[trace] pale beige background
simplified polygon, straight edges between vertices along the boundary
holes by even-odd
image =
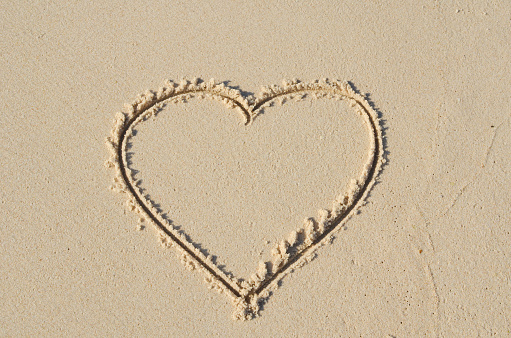
[[[1,106],[0,125],[2,155],[0,197],[2,220],[0,250],[1,305],[0,334],[4,336],[308,336],[505,336],[511,334],[511,232],[509,205],[510,170],[511,6],[507,1],[489,2],[398,1],[388,4],[378,1],[292,3],[280,2],[122,2],[5,2],[0,3]],[[207,290],[198,274],[186,272],[172,252],[158,245],[153,231],[136,232],[136,217],[122,209],[122,197],[108,191],[112,175],[102,167],[107,155],[103,140],[109,131],[114,112],[144,89],[157,88],[164,78],[178,79],[182,76],[224,79],[248,92],[257,92],[260,86],[294,76],[307,81],[325,76],[352,81],[360,91],[368,92],[385,121],[389,162],[361,214],[351,219],[332,245],[320,249],[318,259],[284,280],[281,288],[273,295],[259,319],[243,323],[230,320],[231,305],[226,297]]]

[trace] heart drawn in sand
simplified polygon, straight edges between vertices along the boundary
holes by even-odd
[[[246,97],[238,90],[212,80],[205,82],[195,79],[191,81],[183,80],[178,84],[168,80],[157,92],[147,91],[130,104],[126,104],[123,112],[117,113],[111,135],[106,142],[110,150],[110,157],[105,166],[115,170],[113,190],[124,193],[128,196],[127,207],[155,226],[160,231],[162,243],[177,248],[185,267],[202,271],[209,286],[227,294],[232,298],[235,309],[233,317],[239,320],[246,320],[258,316],[262,305],[277,287],[280,280],[294,270],[311,260],[316,250],[330,240],[334,232],[340,228],[362,205],[374,183],[384,161],[381,124],[377,113],[364,96],[356,92],[349,83],[325,80],[306,83],[295,80],[283,82],[282,86],[274,85],[264,88],[258,98]],[[258,269],[249,280],[244,280],[227,273],[206,253],[198,248],[183,231],[179,230],[163,216],[163,212],[143,194],[139,182],[128,165],[127,148],[129,140],[133,135],[134,127],[162,110],[165,105],[172,102],[184,102],[191,98],[209,98],[221,101],[228,107],[239,110],[245,120],[245,125],[250,125],[263,109],[276,101],[282,102],[287,99],[301,99],[307,96],[339,100],[347,100],[352,108],[361,116],[367,126],[369,143],[367,159],[358,178],[352,180],[347,192],[339,194],[332,204],[332,208],[319,210],[318,217],[307,219],[302,227],[294,231],[284,240],[272,250],[272,260],[265,262],[261,262]]]

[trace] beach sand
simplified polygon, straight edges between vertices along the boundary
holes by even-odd
[[[0,272],[1,336],[217,336],[466,337],[511,335],[511,214],[509,210],[511,102],[511,5],[506,2],[471,1],[458,4],[424,0],[384,4],[379,1],[301,4],[286,2],[75,2],[1,3],[0,126],[2,155]],[[154,104],[171,86],[173,91],[195,88],[186,102],[166,101],[160,112],[136,124],[124,150],[114,142],[113,153],[104,145],[114,126],[127,126],[132,116],[146,113],[145,101]],[[331,89],[343,98],[291,91],[284,102],[270,99],[262,109],[252,110],[256,97],[300,84]],[[296,250],[297,263],[273,279],[257,305],[243,304],[244,296],[268,282],[278,258],[291,261]],[[339,196],[363,189],[350,214],[329,222]],[[141,191],[140,201],[133,197],[118,171],[117,149],[127,158],[127,169]],[[273,252],[296,228],[301,235],[293,247]],[[233,95],[222,103],[197,96]],[[326,210],[326,229],[320,230],[321,209]],[[156,206],[148,215],[139,201]],[[326,233],[323,243],[306,241]],[[236,291],[237,297],[220,281],[222,277]],[[315,236],[304,220],[313,219]],[[350,106],[350,94],[360,100]],[[253,282],[253,273],[266,275]],[[245,109],[225,107],[239,103]],[[261,272],[261,260],[269,270]]]

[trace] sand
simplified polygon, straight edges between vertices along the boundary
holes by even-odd
[[[509,211],[511,103],[509,93],[511,86],[511,6],[505,2],[444,3],[429,1],[390,4],[317,2],[313,4],[192,2],[177,3],[84,3],[49,2],[2,4],[0,46],[2,58],[1,101],[2,164],[1,207],[3,219],[0,263],[2,316],[0,330],[1,336],[338,336],[349,337],[396,336],[506,336],[511,334],[511,215]],[[119,176],[119,162],[105,146],[106,136],[125,159],[128,176]],[[114,141],[112,120],[120,131],[137,118],[124,145]],[[175,96],[176,92],[188,90],[194,97]],[[131,182],[139,201],[125,185]],[[320,96],[310,90],[319,85]]]

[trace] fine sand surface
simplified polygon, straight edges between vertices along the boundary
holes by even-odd
[[[212,2],[1,2],[0,7],[0,101],[1,164],[0,204],[2,220],[0,248],[0,336],[63,336],[404,337],[464,337],[511,336],[511,143],[511,6],[510,2],[368,1],[296,3],[288,2]],[[160,111],[133,125],[124,154],[112,141],[112,127],[125,125],[150,102],[165,94],[161,87],[176,91],[208,85],[210,77],[216,80],[204,94],[215,92],[237,96],[222,103],[195,95],[181,102],[166,101]],[[264,96],[261,86],[276,84],[282,89],[299,85],[293,79],[321,88],[352,88],[366,96],[354,103],[348,96],[312,93],[267,102],[263,110],[227,109],[235,101],[250,107],[252,97]],[[128,172],[142,193],[143,203],[156,206],[148,216],[119,177],[119,159],[104,144],[108,136],[126,159]],[[292,260],[296,253],[297,263],[274,279],[267,293],[251,294],[269,280],[279,260]],[[328,221],[346,192],[355,209],[348,215]],[[168,232],[162,235],[151,215],[168,223]],[[191,248],[191,256],[173,239],[173,235]],[[239,295],[235,298],[220,280],[224,279]],[[374,116],[378,129],[373,136],[369,123]],[[327,237],[316,245],[312,231]]]

